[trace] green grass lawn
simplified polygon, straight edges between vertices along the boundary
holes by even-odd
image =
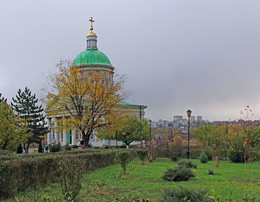
[[[223,198],[229,197],[232,189],[232,199],[240,202],[245,195],[254,193],[260,202],[260,162],[256,162],[252,163],[252,173],[253,179],[251,183],[250,178],[249,166],[247,163],[247,168],[245,171],[245,164],[239,163],[232,163],[228,161],[220,161],[220,167],[214,167],[215,162],[211,161],[205,164],[201,164],[198,160],[191,160],[198,165],[197,169],[192,169],[197,177],[185,182],[167,182],[162,180],[161,177],[167,168],[172,168],[178,164],[169,160],[171,159],[161,158],[154,162],[143,165],[137,160],[130,163],[130,170],[127,175],[124,175],[118,180],[121,169],[120,165],[116,165],[93,172],[89,174],[84,174],[83,179],[82,188],[79,195],[79,201],[112,201],[117,199],[129,201],[135,197],[139,199],[147,199],[150,201],[157,201],[161,196],[161,194],[165,188],[175,188],[180,185],[185,187],[202,188],[207,189],[211,193],[212,189]],[[43,195],[47,194],[50,196],[62,196],[59,184],[55,183],[43,188],[36,190],[27,190],[26,192],[20,193],[18,197],[25,196],[27,201],[31,199],[39,199]],[[215,175],[208,175],[208,169],[214,170]]]

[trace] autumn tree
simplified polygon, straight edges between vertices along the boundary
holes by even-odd
[[[1,102],[0,105],[0,148],[4,150],[11,148],[17,147],[19,145],[27,141],[27,140],[31,135],[31,133],[27,133],[28,128],[27,127],[26,123],[22,120],[18,116],[14,114],[12,108],[5,102]]]
[[[45,117],[43,114],[43,106],[38,104],[38,99],[36,96],[36,94],[32,94],[32,93],[29,88],[25,87],[24,91],[23,92],[20,88],[17,92],[16,98],[12,98],[12,102],[11,105],[16,114],[20,116],[20,118],[26,121],[29,129],[28,132],[33,134],[23,146],[24,149],[27,154],[31,143],[37,143],[41,144],[42,138],[42,136],[46,134],[48,131],[47,125],[45,121]]]
[[[248,157],[250,169],[250,178],[252,182],[251,160],[251,147],[255,145],[256,144],[257,146],[257,141],[259,137],[257,138],[259,135],[258,131],[259,132],[257,127],[255,127],[250,119],[252,119],[254,114],[253,115],[253,111],[249,106],[245,106],[243,110],[242,109],[240,113],[241,115],[241,119],[239,120],[242,124],[242,125],[243,145],[245,149],[244,156],[245,166],[246,164],[246,158],[247,160],[246,154],[248,151]]]
[[[124,115],[125,111],[120,103],[125,97],[126,94],[123,91],[124,77],[122,76],[113,79],[113,75],[104,71],[85,70],[82,68],[77,67],[71,62],[62,62],[57,65],[57,73],[50,75],[49,78],[51,86],[47,91],[47,93],[45,101],[47,109],[46,111],[49,116],[60,114],[64,114],[67,118],[60,120],[60,125],[68,130],[74,128],[79,129],[84,140],[85,147],[88,147],[89,139],[94,130],[101,129],[105,129],[110,130],[114,129]]]
[[[226,146],[228,140],[226,131],[226,127],[223,125],[224,126],[219,126],[208,124],[204,125],[202,125],[194,131],[195,135],[203,145],[204,146],[209,146],[213,147],[215,155],[216,161],[216,165],[218,168],[220,159],[221,149],[222,147]]]
[[[174,137],[172,141],[168,143],[169,145],[170,157],[172,161],[178,161],[182,156],[183,152],[182,141],[182,137],[177,135],[177,136]]]

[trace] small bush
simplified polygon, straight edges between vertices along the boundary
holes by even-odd
[[[251,155],[252,161],[259,161],[260,159],[260,149],[256,150],[258,149],[255,149],[251,151]]]
[[[61,201],[63,200],[59,197],[55,196],[50,196],[47,194],[46,194],[41,197],[40,202],[54,202]],[[24,199],[20,200],[18,201],[24,201],[22,200]]]
[[[146,160],[147,156],[147,150],[137,150],[136,153],[139,158],[142,162],[143,165],[145,160]]]
[[[58,152],[62,149],[61,148],[60,144],[52,144],[49,146],[50,152]]]
[[[208,162],[208,158],[206,154],[204,153],[206,152],[202,152],[200,158],[200,162],[203,163],[207,163]]]
[[[187,168],[197,168],[197,164],[196,164],[191,161],[186,161],[185,160],[178,162],[179,167],[180,166],[183,166]]]
[[[170,158],[170,152],[168,147],[163,147],[159,148],[157,153],[157,157],[163,157]]]
[[[165,170],[164,176],[163,174],[162,179],[166,180],[167,181],[188,181],[191,177],[195,177],[195,176],[192,172],[190,168],[187,168],[183,166],[179,166],[172,169],[168,168],[166,172]]]
[[[196,190],[192,188],[188,188],[180,187],[176,189],[166,189],[164,190],[162,199],[159,201],[166,201],[181,202],[188,201],[192,202],[196,202],[201,201],[199,202],[204,202],[208,201],[206,194],[207,192],[206,190],[200,189]]]
[[[126,170],[127,166],[130,161],[130,154],[127,152],[120,152],[118,153],[117,153],[116,157],[116,161],[120,164],[123,170],[123,173],[126,174]]]
[[[12,151],[4,150],[0,150],[0,155],[3,156],[13,156],[13,152]]]
[[[67,144],[65,146],[65,151],[69,151],[73,148]]]
[[[232,138],[231,143],[231,150],[228,151],[228,158],[233,162],[239,163],[240,162],[244,162],[245,160],[244,156],[246,151],[245,150],[243,144],[244,142],[242,137],[240,136],[236,136]],[[247,160],[249,156],[248,157],[248,153],[246,153],[246,160]]]
[[[202,151],[202,148],[198,147],[200,148],[194,147],[190,147],[190,158],[193,159],[199,159],[200,155]],[[185,154],[187,154],[187,149],[185,149]],[[183,157],[185,158],[188,156],[186,155]]]
[[[58,175],[60,176],[59,180],[64,198],[67,201],[74,201],[77,197],[81,188],[81,183],[83,166],[81,161],[79,160],[81,159],[76,159],[73,156],[69,157],[60,159]]]
[[[170,151],[169,149],[170,153],[170,159],[173,161],[178,161],[182,156],[183,152],[183,148],[181,144],[174,144],[170,146]]]
[[[213,160],[214,154],[214,152],[213,147],[207,146],[209,147],[204,147],[203,150],[205,153],[208,159],[208,161],[209,161]]]

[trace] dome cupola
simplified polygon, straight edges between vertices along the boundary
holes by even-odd
[[[92,24],[94,21],[92,17],[91,18],[89,21],[91,22],[90,31],[87,35],[86,37],[87,39],[87,46],[86,50],[80,53],[74,60],[75,65],[83,68],[87,70],[101,70],[106,71],[113,72],[114,68],[111,63],[109,59],[105,54],[98,50],[97,45],[97,36],[93,31],[93,24]]]

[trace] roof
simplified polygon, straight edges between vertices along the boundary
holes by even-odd
[[[97,65],[112,66],[110,61],[108,57],[103,53],[102,52],[97,50],[98,49],[88,49],[82,52],[76,57],[74,61],[76,66],[86,65],[90,65],[92,66]]]
[[[132,104],[124,100],[123,100],[119,102],[120,105],[127,106],[136,106],[147,107],[143,105]]]

